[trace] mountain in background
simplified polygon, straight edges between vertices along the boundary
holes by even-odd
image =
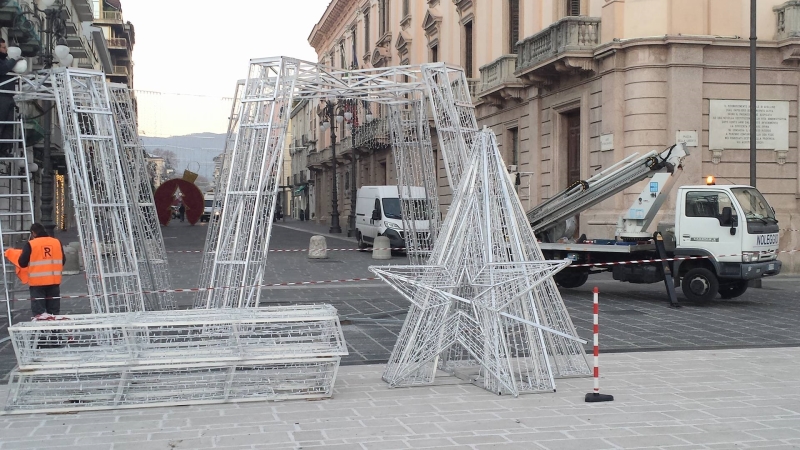
[[[196,172],[200,175],[212,181],[214,166],[213,159],[224,151],[226,135],[218,133],[195,133],[189,135],[165,137],[154,137],[140,136],[148,154],[152,154],[155,149],[171,150],[175,154],[177,159],[174,169],[179,176],[186,169]]]

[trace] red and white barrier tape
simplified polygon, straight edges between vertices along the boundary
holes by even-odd
[[[380,279],[376,277],[371,277],[367,278],[355,278],[332,280],[274,283],[245,286],[230,286],[202,288],[188,288],[170,289],[142,291],[143,294],[162,293],[175,293],[196,292],[231,289],[240,288],[244,289],[249,288],[279,287],[290,286],[313,285],[350,282],[373,281]],[[91,298],[90,294],[81,294],[77,295],[64,295],[58,298],[65,299]],[[109,293],[108,296],[131,295],[137,294],[134,292],[126,293]],[[43,300],[46,298],[18,298],[17,300]],[[0,300],[1,304],[6,300]]]
[[[323,250],[330,251],[360,251],[383,250],[390,250],[394,251],[407,250],[403,247],[398,248],[372,248],[368,249],[348,248],[329,248]],[[271,249],[267,251],[272,252],[281,252],[285,253],[294,252],[306,252],[310,250],[307,247],[302,249]],[[205,251],[199,250],[184,250],[180,251],[166,251],[166,253],[202,253]]]

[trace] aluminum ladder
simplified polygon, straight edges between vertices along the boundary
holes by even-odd
[[[34,221],[29,164],[27,156],[23,122],[19,119],[14,121],[0,122],[0,127],[13,126],[13,137],[9,139],[0,139],[0,145],[12,144],[10,154],[0,155],[0,238],[0,251],[4,255],[7,248],[21,248],[23,242],[28,240],[30,226]],[[12,323],[12,302],[16,300],[15,293],[28,291],[19,281],[16,275],[16,266],[3,256],[2,279],[9,327]]]

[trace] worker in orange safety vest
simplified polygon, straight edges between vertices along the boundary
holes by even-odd
[[[30,228],[31,236],[30,240],[24,244],[19,260],[19,267],[28,269],[28,281],[31,298],[31,308],[34,317],[45,312],[57,316],[60,312],[60,288],[63,266],[66,261],[65,253],[59,240],[48,235],[43,225],[39,223],[33,223]]]

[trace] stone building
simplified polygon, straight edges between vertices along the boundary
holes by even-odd
[[[577,180],[584,179],[632,153],[666,149],[679,139],[687,142],[691,153],[678,184],[701,184],[705,175],[715,175],[724,183],[749,184],[749,143],[746,114],[749,91],[749,0],[333,0],[309,37],[320,61],[337,67],[374,67],[442,61],[463,66],[470,82],[479,125],[493,128],[510,171],[519,173],[518,193],[525,207],[532,207]],[[777,211],[781,226],[781,249],[786,250],[798,247],[798,213],[800,182],[797,151],[798,105],[800,98],[800,1],[759,0],[757,6],[759,131],[757,185]],[[579,231],[590,236],[612,237],[616,220],[642,190],[639,184],[581,214]],[[389,150],[360,148],[360,165],[370,168],[358,170],[357,185],[394,183]],[[317,184],[317,219],[326,221],[330,205],[330,182],[329,142],[322,137],[307,164],[323,182]],[[782,256],[787,271],[798,271],[791,254]],[[662,219],[670,219],[671,200],[662,207]],[[339,185],[340,205],[349,206]]]

